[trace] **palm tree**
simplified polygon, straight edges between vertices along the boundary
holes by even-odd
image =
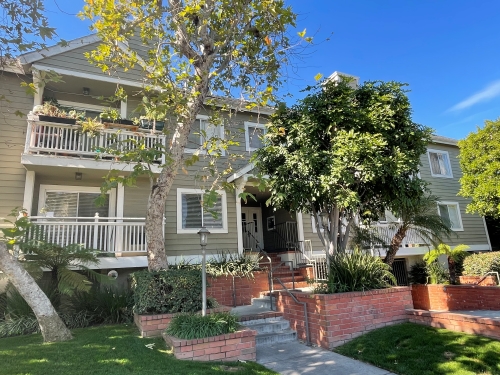
[[[452,249],[449,245],[443,244],[439,244],[436,248],[428,252],[424,257],[424,261],[429,265],[433,263],[442,255],[446,255],[447,257],[450,280],[452,284],[456,283],[457,264],[463,260],[468,254],[466,251],[469,247],[469,246],[462,244],[456,246]]]
[[[395,256],[408,232],[412,230],[425,242],[436,246],[443,241],[443,237],[450,238],[452,232],[450,227],[450,223],[446,222],[438,213],[437,209],[438,197],[427,195],[429,196],[423,196],[410,206],[408,206],[399,213],[400,217],[400,222],[395,225],[397,229],[390,241],[384,262],[390,265],[394,262]]]

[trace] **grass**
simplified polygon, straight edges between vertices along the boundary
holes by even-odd
[[[410,323],[405,323],[379,329],[357,338],[339,347],[335,351],[343,355],[366,362],[402,375],[470,375],[474,374],[489,375],[500,374],[500,342],[489,338],[418,325]]]
[[[113,325],[72,330],[75,339],[61,343],[42,344],[42,336],[38,334],[0,339],[0,374],[5,375],[47,375],[116,375],[137,374],[144,375],[155,374],[218,375],[226,373],[233,373],[241,375],[273,375],[277,373],[255,363],[226,363],[182,361],[175,359],[172,353],[161,338],[148,339],[139,337],[136,327],[132,325]],[[154,344],[152,350],[145,346],[149,344]]]

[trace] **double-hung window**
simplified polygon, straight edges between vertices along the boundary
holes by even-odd
[[[438,202],[438,212],[444,222],[448,224],[453,231],[463,231],[463,228],[460,211],[459,204],[455,202]]]
[[[218,191],[218,197],[213,207],[203,208],[203,192],[196,189],[177,188],[177,233],[197,233],[203,225],[212,233],[228,233],[227,217],[226,194],[224,191]]]
[[[254,151],[262,147],[263,143],[262,141],[265,134],[265,125],[257,123],[246,122],[244,123],[245,129],[245,135],[246,151]]]
[[[209,116],[202,115],[198,115],[196,120],[192,127],[188,138],[188,142],[184,152],[189,153],[206,153],[206,149],[202,149],[202,145],[214,138],[224,139],[224,125],[214,125],[209,122]],[[225,155],[225,150],[222,150],[222,155]]]
[[[431,171],[431,175],[434,177],[439,177],[452,178],[453,176],[448,152],[439,150],[433,150],[429,149],[428,154]]]

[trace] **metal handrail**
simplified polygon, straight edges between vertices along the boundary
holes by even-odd
[[[281,284],[284,289],[292,298],[296,303],[303,305],[305,321],[306,335],[306,343],[309,347],[310,346],[312,345],[310,339],[309,325],[307,307],[307,303],[299,301],[286,287],[283,283],[279,278],[275,279]]]
[[[483,275],[483,278],[476,283],[475,285],[478,285],[488,277],[488,275],[493,274],[495,274],[497,278],[499,286],[500,284],[500,277],[499,273],[494,271],[490,271]]]

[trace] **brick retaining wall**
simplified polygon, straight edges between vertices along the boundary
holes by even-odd
[[[490,337],[496,339],[500,339],[500,319],[494,319],[448,312],[437,312],[411,309],[407,311],[410,322],[434,327],[439,328],[443,328],[451,330]]]
[[[162,332],[167,328],[171,320],[176,314],[145,314],[144,315],[134,314],[134,322],[138,328],[142,337],[157,337],[161,336]],[[222,312],[231,311],[231,307],[222,306],[212,309],[208,309],[207,312],[209,314],[215,312]]]
[[[260,271],[254,273],[254,279],[242,278],[235,277],[236,302],[236,306],[247,305],[251,305],[251,299],[260,297],[261,292],[269,290],[268,277],[267,272]],[[220,305],[233,306],[233,296],[232,277],[221,277],[215,278],[209,277],[208,279],[207,296],[213,297]]]
[[[397,287],[385,289],[375,290],[364,292],[359,292],[328,294],[311,294],[299,292],[292,292],[298,300],[307,304],[310,334],[312,343],[327,349],[331,349],[367,332],[388,325],[408,321],[408,317],[406,313],[406,308],[413,308],[410,287]],[[306,340],[305,323],[303,305],[297,303],[285,292],[275,292],[277,300],[277,310],[283,312],[284,318],[290,321],[291,328],[297,331],[298,337],[302,340]]]
[[[175,358],[180,359],[202,361],[230,361],[245,360],[256,361],[256,342],[255,337],[257,332],[250,329],[245,329],[234,333],[211,337],[201,339],[185,340],[163,334],[166,344],[172,347]]]
[[[485,279],[484,276],[460,276],[459,279],[460,284],[476,284],[480,281],[482,282],[478,285],[485,286],[497,286],[497,284],[496,277],[492,276],[487,276]]]
[[[415,309],[448,311],[453,310],[500,310],[500,288],[496,287],[468,285],[420,285],[414,284],[412,287],[412,296]]]

